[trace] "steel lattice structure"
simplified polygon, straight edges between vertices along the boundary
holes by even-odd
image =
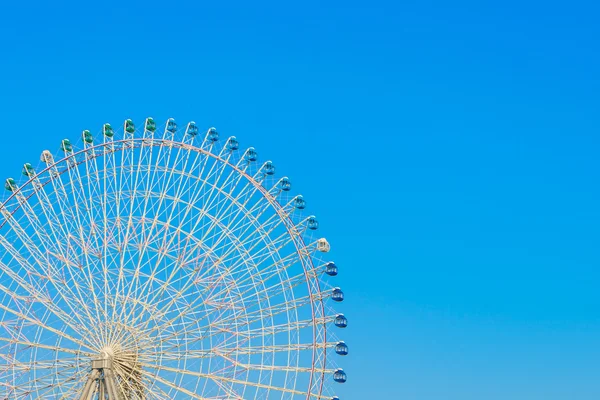
[[[346,374],[335,366],[338,356],[349,353],[345,343],[335,339],[332,327],[346,328],[347,319],[330,308],[335,302],[343,301],[343,292],[327,283],[338,272],[335,264],[322,258],[330,250],[327,241],[314,235],[319,223],[314,216],[304,215],[305,199],[291,195],[289,178],[276,179],[272,162],[258,163],[255,149],[240,150],[235,136],[223,141],[213,127],[202,138],[194,121],[180,130],[172,118],[159,130],[151,117],[137,130],[130,119],[118,131],[106,123],[97,135],[84,131],[78,148],[63,139],[58,153],[43,151],[39,168],[24,164],[22,180],[6,179],[7,197],[0,207],[0,399],[333,399],[330,382],[345,382]]]

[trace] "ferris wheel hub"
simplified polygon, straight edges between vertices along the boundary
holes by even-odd
[[[101,352],[101,357],[104,359],[112,359],[114,356],[114,352],[113,347],[108,346],[104,348],[103,348]]]

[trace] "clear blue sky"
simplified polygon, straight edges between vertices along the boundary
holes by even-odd
[[[18,175],[23,162],[37,160],[43,148],[57,149],[62,137],[77,138],[83,128],[98,131],[104,121],[118,124],[128,116],[138,121],[150,115],[162,121],[171,116],[182,122],[194,119],[201,126],[216,126],[224,136],[236,135],[244,146],[255,146],[263,159],[272,159],[281,174],[289,175],[319,219],[342,272],[338,279],[348,298],[342,306],[351,323],[344,336],[352,352],[343,364],[350,380],[337,390],[342,400],[401,399],[513,400],[600,399],[600,175],[599,161],[600,91],[599,6],[586,2],[372,1],[356,2],[151,2],[11,2],[0,7],[0,117],[2,121],[0,169],[5,176]]]

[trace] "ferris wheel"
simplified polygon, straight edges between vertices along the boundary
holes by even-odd
[[[39,167],[24,163],[21,179],[6,179],[6,197],[0,206],[0,399],[148,399],[338,399],[332,388],[346,381],[346,373],[336,366],[341,356],[348,355],[348,345],[336,338],[336,331],[347,326],[347,318],[331,308],[345,296],[333,283],[339,268],[325,256],[331,248],[327,240],[316,234],[319,224],[314,216],[307,214],[304,197],[291,194],[291,181],[286,177],[276,178],[273,162],[259,162],[255,148],[242,149],[234,136],[222,141],[214,127],[201,136],[197,124],[190,121],[183,130],[170,118],[161,130],[151,117],[138,129],[130,119],[119,130],[106,123],[96,135],[84,130],[77,147],[65,138],[57,152],[42,151]]]

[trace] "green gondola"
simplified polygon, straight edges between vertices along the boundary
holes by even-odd
[[[35,171],[33,166],[29,163],[25,163],[23,167],[22,173],[24,176],[31,177],[35,175]]]
[[[114,132],[113,129],[109,123],[105,123],[103,127],[103,132],[105,136],[111,138],[114,136]]]
[[[88,130],[84,130],[82,133],[82,137],[84,142],[87,144],[93,144],[93,137],[92,133]]]
[[[156,129],[156,124],[153,118],[150,117],[146,119],[145,126],[145,130],[150,132],[154,132]]]
[[[135,129],[135,126],[132,120],[131,119],[127,119],[125,122],[125,131],[128,133],[134,133]]]
[[[5,182],[5,189],[12,192],[17,189],[17,185],[15,180],[12,178],[8,178]]]
[[[73,151],[73,147],[69,139],[63,139],[61,143],[61,150],[65,152],[71,152]]]

